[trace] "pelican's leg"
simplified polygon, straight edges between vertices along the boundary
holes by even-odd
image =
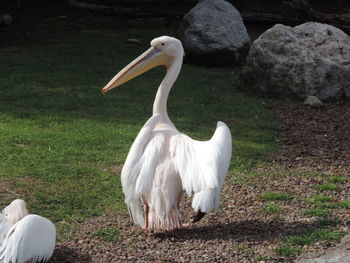
[[[206,213],[205,212],[201,212],[199,209],[196,215],[193,219],[192,223],[198,222],[199,221],[204,217]]]
[[[143,229],[146,231],[150,230],[149,229],[149,206],[146,204],[144,204],[144,213],[145,221],[145,225]]]

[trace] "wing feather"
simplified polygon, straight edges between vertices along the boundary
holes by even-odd
[[[142,164],[139,176],[138,177],[136,183],[135,191],[135,195],[138,196],[142,195],[145,191],[151,187],[152,182],[154,174],[156,162],[158,161],[160,153],[161,152],[164,141],[164,136],[161,134],[156,134],[152,139],[152,145],[148,145],[144,151],[141,162]]]
[[[2,246],[0,248],[0,262],[7,263],[13,262],[20,263],[24,263],[31,260],[34,262],[45,262],[49,260],[53,253],[55,247],[56,233],[55,225],[47,219],[37,215],[28,215],[12,226],[6,236]]]
[[[160,149],[160,143],[152,144],[155,147],[146,147],[152,136],[152,132],[159,121],[160,115],[156,114],[148,120],[140,131],[131,147],[121,173],[121,179],[123,190],[125,197],[125,201],[128,206],[129,212],[131,217],[136,224],[143,226],[144,222],[141,205],[139,198],[145,190],[149,188],[151,184],[154,172],[155,162],[157,159],[157,155]]]
[[[12,225],[8,219],[1,213],[0,214],[0,246],[1,246],[4,240],[6,235],[10,229]]]
[[[218,122],[216,130],[211,140],[202,142],[194,140],[183,134],[176,135],[171,139],[170,146],[175,167],[181,178],[184,191],[190,196],[195,192],[192,203],[192,207],[197,211],[206,212],[219,206],[219,194],[228,170],[231,158],[232,150],[232,140],[229,128],[222,122]]]

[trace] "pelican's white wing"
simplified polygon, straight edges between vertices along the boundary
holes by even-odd
[[[12,225],[8,219],[1,213],[0,214],[0,246],[1,246],[4,240],[6,235],[10,229]]]
[[[228,170],[231,158],[232,148],[232,140],[229,128],[222,122],[218,122],[216,131],[210,141],[197,141],[192,139],[185,134],[174,135],[170,141],[170,148],[175,167],[181,178],[183,188],[190,197],[194,191],[192,206],[196,211],[207,212],[218,207],[219,203],[219,194]]]
[[[125,197],[125,201],[128,206],[129,212],[134,222],[142,226],[143,226],[144,222],[140,200],[141,195],[149,185],[144,184],[153,180],[145,180],[143,179],[154,175],[155,156],[158,155],[153,151],[157,151],[155,148],[146,154],[144,154],[145,148],[151,137],[153,131],[160,118],[160,114],[156,114],[148,120],[140,131],[132,145],[121,173],[121,179],[123,190]],[[144,160],[146,157],[148,160]]]
[[[53,253],[55,247],[56,233],[55,225],[47,219],[40,216],[31,214],[26,216],[11,227],[0,249],[0,262],[5,263],[15,262],[18,263],[24,263],[30,260],[34,262],[38,261],[41,262],[45,262],[49,260]]]
[[[20,199],[15,199],[17,200],[13,200],[8,206],[4,208],[2,212],[12,224],[14,224],[23,218],[27,215],[28,215],[28,212],[26,208],[26,204],[24,200]]]

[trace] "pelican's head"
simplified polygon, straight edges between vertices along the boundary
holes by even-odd
[[[162,65],[167,67],[171,65],[175,58],[183,58],[184,52],[181,42],[177,39],[172,37],[167,36],[163,36],[153,39],[151,42],[151,48],[149,49],[133,61],[118,73],[102,90],[103,94],[112,89],[123,84],[124,83],[157,66],[161,66]]]
[[[26,208],[26,204],[24,200],[19,199],[15,199],[17,200],[12,201],[8,206],[3,209],[2,214],[13,224],[14,224],[29,214]]]

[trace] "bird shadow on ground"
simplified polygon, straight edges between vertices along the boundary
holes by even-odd
[[[92,262],[92,260],[90,256],[85,254],[83,254],[79,251],[66,246],[60,246],[56,247],[53,255],[49,263],[65,263],[82,262],[87,263]]]
[[[206,226],[192,227],[188,229],[179,229],[174,231],[162,233],[154,233],[153,236],[160,239],[168,239],[182,241],[197,239],[208,240],[214,240],[219,239],[223,240],[246,241],[258,241],[271,240],[289,235],[297,234],[306,231],[319,228],[320,226],[315,223],[295,222],[291,223],[286,221],[272,221],[250,220],[235,222],[224,224],[218,224],[210,226]]]

